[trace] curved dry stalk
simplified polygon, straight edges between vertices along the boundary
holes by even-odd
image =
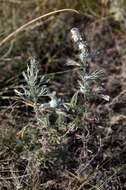
[[[5,43],[10,41],[18,34],[31,25],[37,22],[46,17],[48,17],[55,14],[63,12],[72,12],[78,14],[80,13],[76,10],[74,9],[61,9],[59,10],[53,11],[46,14],[40,16],[30,21],[23,25],[13,32],[3,39],[0,43],[0,47],[5,44]]]

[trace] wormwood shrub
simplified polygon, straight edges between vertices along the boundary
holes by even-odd
[[[109,101],[109,96],[103,94],[103,90],[100,86],[101,81],[104,76],[103,70],[90,72],[89,65],[89,60],[92,55],[89,51],[88,45],[86,41],[82,37],[78,29],[73,27],[70,32],[73,41],[79,52],[78,57],[80,62],[70,61],[67,62],[67,66],[76,67],[76,78],[77,78],[72,98],[68,97],[64,100],[58,97],[56,92],[51,90],[49,86],[50,79],[47,79],[48,74],[45,76],[40,76],[39,73],[38,64],[35,58],[31,59],[30,64],[27,65],[27,71],[22,73],[26,84],[21,90],[15,90],[16,94],[27,104],[32,106],[34,110],[35,115],[35,119],[37,122],[36,127],[33,128],[39,131],[38,133],[30,134],[35,130],[29,130],[29,127],[24,127],[22,131],[21,140],[25,147],[31,147],[30,143],[35,145],[30,148],[30,151],[36,150],[36,146],[42,152],[44,156],[56,148],[55,145],[60,144],[70,131],[80,128],[85,130],[89,133],[88,126],[88,120],[91,111],[90,108],[90,99],[96,98],[102,98],[106,101]],[[29,144],[26,146],[24,144]],[[47,101],[45,100],[50,99]]]

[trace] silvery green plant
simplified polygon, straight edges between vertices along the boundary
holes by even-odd
[[[47,85],[49,81],[49,80],[44,77],[46,76],[42,76],[39,80],[39,75],[38,62],[34,59],[36,58],[32,58],[30,61],[30,64],[27,64],[27,71],[22,73],[25,81],[26,83],[26,85],[21,87],[23,92],[21,92],[17,90],[15,90],[15,93],[22,99],[26,102],[30,102],[32,105],[36,114],[36,119],[40,122],[45,121],[43,113],[46,110],[52,109],[57,110],[57,113],[59,113],[58,110],[62,104],[62,102],[60,98],[57,98],[56,93],[55,91],[51,92]],[[50,98],[50,100],[51,101],[42,103],[38,101],[40,97],[44,97],[46,96]],[[48,115],[47,113],[46,117]],[[47,120],[47,117],[46,118]]]
[[[72,107],[76,106],[78,97],[78,95],[80,92],[83,96],[85,100],[87,100],[91,98],[93,96],[97,96],[102,98],[106,100],[107,101],[109,101],[109,96],[105,95],[102,94],[103,90],[99,85],[100,81],[103,79],[104,75],[103,70],[91,72],[89,70],[89,58],[92,57],[91,53],[90,53],[88,45],[86,40],[83,39],[78,29],[79,28],[72,28],[71,31],[71,36],[73,41],[77,47],[79,51],[79,58],[80,62],[78,63],[74,62],[70,65],[74,65],[80,67],[78,71],[78,88],[71,100],[71,105]],[[93,87],[94,85],[95,87],[95,88]]]
[[[24,92],[21,92],[17,90],[15,90],[16,94],[21,97],[24,101],[30,101],[33,107],[36,114],[36,117],[38,121],[39,119],[39,106],[38,99],[43,96],[48,96],[49,90],[46,84],[47,82],[48,84],[48,80],[45,79],[45,76],[42,76],[39,81],[39,75],[38,62],[34,59],[36,58],[32,58],[30,61],[30,64],[27,65],[27,71],[22,73],[26,84],[25,86],[22,86],[22,91]]]
[[[51,111],[55,111],[56,114],[65,115],[66,115],[66,111],[70,108],[74,108],[77,106],[78,96],[80,94],[84,95],[83,96],[85,104],[92,96],[98,96],[103,98],[108,101],[109,100],[109,96],[105,95],[104,96],[102,92],[103,90],[100,86],[99,88],[99,83],[103,77],[103,71],[98,71],[90,72],[89,69],[89,59],[91,55],[89,51],[88,43],[84,40],[80,34],[79,30],[76,28],[72,28],[71,31],[71,36],[79,51],[79,62],[75,62],[75,61],[71,62],[71,66],[72,65],[79,67],[78,72],[78,83],[76,91],[71,100],[70,103],[65,103],[59,98],[57,98],[56,93],[55,91],[51,92],[47,85],[49,80],[44,77],[46,76],[42,76],[39,80],[39,74],[38,63],[35,58],[30,59],[30,64],[27,65],[27,71],[22,73],[26,84],[25,86],[22,86],[22,92],[15,90],[16,94],[21,97],[24,101],[30,101],[32,104],[38,121],[43,121],[41,120],[45,117],[49,115],[48,114],[44,115],[43,114],[45,110],[50,112]],[[50,98],[50,100],[51,101],[42,103],[38,101],[40,97],[42,97],[46,96]],[[63,107],[63,112],[62,110]]]
[[[48,93],[48,89],[46,85],[44,83],[48,81],[46,81],[44,76],[41,77],[40,81],[38,81],[38,73],[39,75],[38,65],[37,61],[33,58],[32,58],[29,65],[27,65],[27,69],[26,73],[24,72],[22,73],[24,78],[27,85],[26,86],[22,86],[23,92],[18,92],[20,91],[16,90],[15,91],[21,98],[26,99],[31,101],[35,104],[37,104],[39,97],[44,96],[46,96]]]

